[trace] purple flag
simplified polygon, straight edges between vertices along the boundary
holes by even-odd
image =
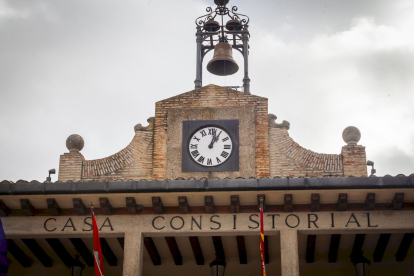
[[[7,261],[7,242],[3,227],[1,219],[0,220],[0,276],[6,276],[8,271],[9,265]]]

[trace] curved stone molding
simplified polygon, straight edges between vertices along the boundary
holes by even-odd
[[[315,176],[319,177],[328,176],[343,176],[343,162],[341,154],[324,154],[313,152],[302,147],[290,137],[286,128],[271,127],[269,128],[270,140],[270,155],[271,177],[310,177]]]
[[[135,125],[134,130],[135,132],[140,131],[151,131],[153,130],[155,117],[151,117],[147,119],[148,124],[149,125],[145,127],[140,124]]]
[[[96,176],[106,175],[121,169],[133,161],[134,149],[132,143],[125,148],[117,153],[105,158],[92,160],[83,160],[82,178],[86,178]]]
[[[290,123],[288,121],[282,120],[284,121],[280,124],[276,123],[277,116],[273,114],[268,114],[269,126],[269,127],[276,128],[286,128],[288,131],[290,128]]]
[[[117,153],[101,159],[89,160],[83,160],[82,169],[82,179],[98,179],[102,180],[119,179],[136,179],[144,177],[151,177],[152,173],[152,132],[146,132],[137,131],[133,139],[129,145]]]

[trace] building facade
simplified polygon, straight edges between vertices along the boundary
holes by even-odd
[[[105,275],[211,275],[209,263],[218,257],[226,263],[225,275],[260,275],[259,224],[258,206],[262,197],[264,205],[265,251],[267,275],[356,275],[352,257],[362,255],[370,261],[371,275],[410,275],[414,264],[414,253],[411,245],[414,234],[414,176],[376,177],[367,175],[365,147],[357,144],[361,135],[355,127],[347,127],[343,133],[344,145],[338,154],[321,154],[303,148],[290,137],[288,132],[290,125],[287,121],[276,123],[276,116],[268,113],[268,102],[266,98],[245,93],[229,88],[210,85],[155,103],[155,116],[148,118],[148,126],[136,125],[131,143],[118,153],[98,160],[86,160],[81,152],[85,142],[80,135],[71,135],[66,142],[68,152],[61,155],[57,182],[19,181],[15,184],[5,180],[0,184],[1,215],[8,242],[11,275],[40,275],[69,274],[77,251],[86,267],[82,275],[94,275],[93,265],[90,202],[94,202],[104,256]]]

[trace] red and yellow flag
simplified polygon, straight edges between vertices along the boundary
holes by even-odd
[[[264,205],[260,204],[260,243],[261,261],[261,274],[262,276],[266,276],[265,265],[265,258],[264,239],[264,235],[263,216],[263,206]]]

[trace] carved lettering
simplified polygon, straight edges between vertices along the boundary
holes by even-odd
[[[202,230],[202,217],[200,214],[200,220],[198,224],[197,222],[192,215],[191,226],[191,230],[193,230],[193,222],[195,223],[200,230]]]
[[[289,227],[291,228],[295,228],[299,226],[300,222],[300,220],[298,216],[293,214],[291,214],[287,216],[285,220],[285,224]],[[290,225],[288,222],[289,217],[295,217],[297,221],[296,225]]]
[[[110,227],[111,231],[115,231],[114,230],[111,223],[109,219],[109,217],[106,218],[106,219],[99,230],[100,231],[101,231],[103,227]],[[105,224],[108,222],[108,225]]]
[[[92,231],[93,227],[92,224],[92,217],[86,217],[84,220],[84,226],[85,224],[91,227],[89,228],[91,229],[86,229],[82,228],[83,231]],[[90,223],[86,221],[89,219],[91,220],[91,221]]]
[[[73,231],[77,231],[75,227],[71,218],[70,217],[61,231],[65,231],[65,228],[70,227],[68,228],[73,228]]]
[[[166,219],[162,216],[156,216],[152,221],[152,225],[154,229],[159,230],[161,230],[165,228],[165,226],[160,227],[156,227],[155,225],[155,221],[159,218],[162,218],[164,220]]]
[[[311,228],[311,223],[313,223],[316,228],[320,228],[316,225],[316,221],[318,220],[318,215],[314,214],[308,214],[308,228]],[[311,220],[311,216],[314,216],[314,220]]]
[[[267,217],[271,216],[272,218],[272,229],[275,229],[275,216],[281,217],[280,216],[279,214],[268,214]]]
[[[183,218],[179,216],[176,216],[172,218],[170,222],[171,229],[172,227],[175,230],[179,230],[183,228],[185,223]],[[174,227],[173,224],[173,222],[176,218],[177,220],[177,218],[181,220],[181,226],[179,227]]]
[[[358,227],[361,227],[354,214],[352,213],[345,227],[349,227],[348,226],[349,223],[353,223],[357,224]],[[353,220],[350,219],[354,218],[353,219]]]
[[[221,227],[221,223],[217,221],[216,221],[212,219],[216,217],[219,218],[219,215],[214,215],[210,217],[210,222],[214,223],[218,225],[218,227],[214,228],[210,226],[210,229],[213,230],[219,230]]]
[[[377,225],[371,225],[370,220],[370,213],[367,213],[367,219],[368,227],[378,227],[378,223]]]
[[[250,221],[255,223],[256,225],[256,227],[253,227],[249,225],[249,227],[248,225],[249,229],[257,229],[259,226],[259,222],[255,220],[252,219],[252,217],[259,217],[259,215],[257,214],[253,214],[251,215],[250,215],[249,219]]]
[[[52,232],[56,230],[58,228],[54,227],[53,229],[49,229],[47,226],[47,224],[50,220],[54,220],[56,223],[56,219],[54,218],[51,218],[47,219],[44,223],[44,229],[49,232]]]

